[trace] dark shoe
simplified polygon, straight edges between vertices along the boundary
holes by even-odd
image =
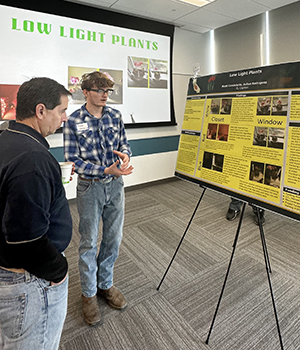
[[[82,295],[82,303],[83,315],[85,320],[88,325],[93,326],[99,323],[101,319],[101,315],[99,307],[97,300],[97,296],[96,295],[92,297],[86,297]]]
[[[127,302],[124,296],[116,287],[112,286],[110,289],[106,290],[102,289],[98,289],[98,290],[97,294],[101,297],[103,297],[110,306],[116,309],[123,309],[127,306]]]
[[[264,211],[265,210],[260,209],[255,211],[254,212],[254,223],[257,225],[259,225],[258,216],[259,214],[261,223],[263,226],[265,222]]]
[[[229,208],[226,215],[226,219],[230,221],[232,221],[237,218],[237,217],[240,213],[240,210],[234,210]]]

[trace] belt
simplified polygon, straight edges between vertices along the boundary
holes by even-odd
[[[80,176],[79,175],[80,180],[86,181],[91,183],[95,181],[98,182],[102,182],[100,183],[106,184],[110,182],[116,178],[114,177],[113,177],[102,179],[97,178],[89,179],[84,178]]]
[[[91,179],[87,179],[80,176],[79,177],[81,180],[90,182],[97,181],[101,181],[101,180],[97,178]]]
[[[1,269],[2,267],[2,269],[10,271],[16,273],[25,273],[25,270],[23,269],[7,268],[0,266]]]

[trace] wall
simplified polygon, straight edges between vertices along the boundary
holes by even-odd
[[[261,66],[260,53],[260,34],[266,35],[266,15],[262,14],[218,29],[214,31],[215,43],[215,54],[216,66],[215,73],[219,73],[234,70],[244,69],[259,66]],[[270,51],[270,64],[275,64],[300,60],[299,40],[300,30],[299,16],[300,10],[300,1],[291,4],[269,12]],[[209,70],[210,53],[209,55],[210,33],[205,33],[202,37],[202,45],[207,48],[202,59],[204,63],[203,75],[214,73]]]
[[[286,6],[281,9],[270,12],[270,26],[272,29],[270,33],[270,63],[272,64],[295,61],[300,61],[299,39],[300,33],[299,12],[300,14],[300,1],[294,3],[289,6]]]
[[[244,21],[235,23],[222,29],[215,31],[215,53],[216,57],[215,59],[216,69],[218,72],[222,72],[234,70],[241,68],[252,67],[256,67],[261,65],[260,58],[260,34],[263,33],[264,26],[264,22],[263,20],[265,15],[259,15]]]

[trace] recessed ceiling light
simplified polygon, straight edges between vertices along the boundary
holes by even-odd
[[[201,7],[210,3],[216,0],[176,0],[174,1],[182,2],[193,5],[200,7]]]

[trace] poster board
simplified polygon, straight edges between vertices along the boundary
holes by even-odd
[[[232,196],[242,200],[276,212],[300,221],[300,61],[283,64],[229,72],[190,79],[189,83],[183,124],[180,139],[175,175],[179,177]]]

